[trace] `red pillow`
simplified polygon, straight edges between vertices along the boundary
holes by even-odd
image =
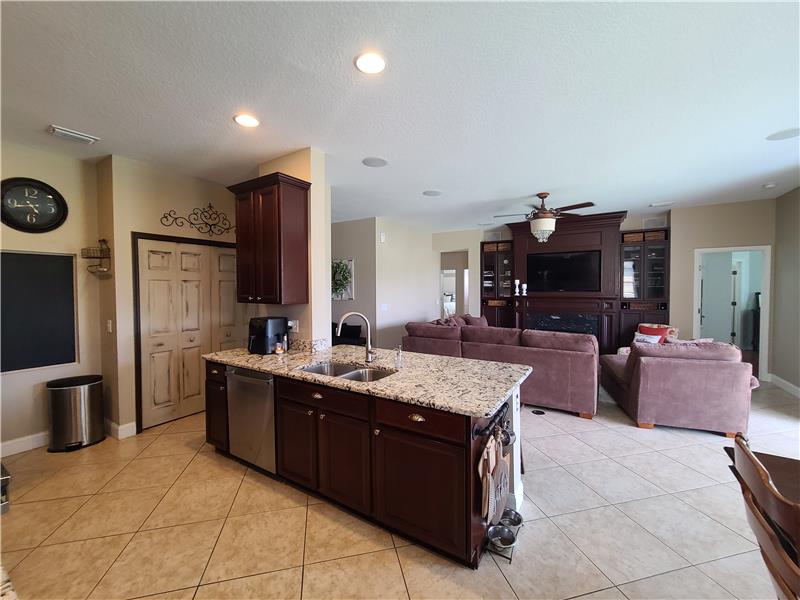
[[[638,325],[638,332],[647,335],[656,335],[660,336],[659,344],[664,344],[670,329],[669,327],[650,327],[642,325]]]

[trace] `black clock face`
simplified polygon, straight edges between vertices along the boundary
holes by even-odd
[[[41,233],[53,230],[63,224],[67,217],[68,210],[66,202],[61,194],[52,187],[41,181],[25,178],[11,178],[2,181],[2,200],[0,206],[3,223],[17,230],[33,233]]]

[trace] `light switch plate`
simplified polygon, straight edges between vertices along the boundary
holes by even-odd
[[[294,319],[296,320],[288,320],[288,324],[289,330],[296,333],[299,329],[299,320]]]
[[[110,318],[106,323],[106,327],[107,333],[113,333],[113,322]]]
[[[380,241],[381,243],[385,243],[386,239],[386,235],[385,232],[380,232]]]

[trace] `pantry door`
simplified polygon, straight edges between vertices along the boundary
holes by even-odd
[[[149,240],[139,240],[139,291],[142,427],[146,428],[177,418],[204,410],[204,373],[202,355],[211,350],[210,264],[210,252],[208,246]]]
[[[213,352],[238,348],[246,347],[249,318],[258,314],[260,306],[237,302],[236,287],[236,249],[215,247],[211,249],[211,346]]]

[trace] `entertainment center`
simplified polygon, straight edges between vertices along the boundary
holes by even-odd
[[[509,224],[514,240],[482,244],[482,275],[513,272],[513,279],[527,286],[527,295],[514,295],[513,281],[509,290],[506,277],[501,288],[496,280],[490,285],[483,284],[482,311],[490,325],[593,334],[598,338],[601,353],[615,353],[618,347],[630,344],[635,330],[640,322],[668,323],[669,265],[668,229],[620,232],[626,211],[584,216],[560,217],[556,230],[545,244],[532,237],[529,221]],[[513,257],[511,264],[498,265],[498,255],[507,253]]]

